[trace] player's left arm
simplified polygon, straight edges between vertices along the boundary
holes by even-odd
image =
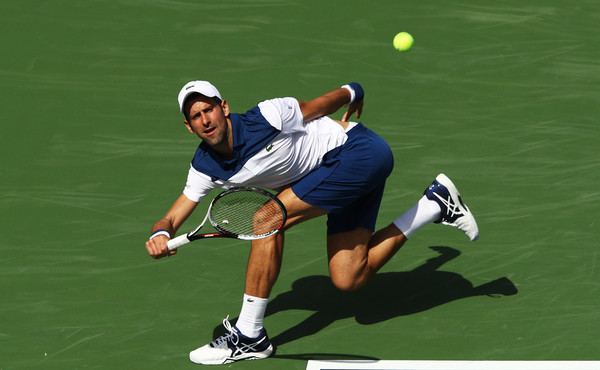
[[[303,115],[304,122],[306,122],[320,117],[327,116],[336,112],[343,106],[349,107],[342,119],[345,123],[355,112],[358,119],[362,112],[364,92],[360,84],[354,82],[329,92],[315,99],[307,101],[298,101],[301,110]]]

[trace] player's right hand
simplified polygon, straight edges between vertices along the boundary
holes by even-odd
[[[169,239],[166,235],[159,235],[147,241],[145,245],[149,255],[155,259],[158,259],[176,254],[177,250],[176,249],[171,251],[168,250],[167,243]]]

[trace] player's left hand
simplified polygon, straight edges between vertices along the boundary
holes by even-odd
[[[360,100],[360,101],[345,105],[345,106],[349,107],[345,113],[342,118],[343,123],[344,122],[348,122],[348,120],[355,112],[356,114],[356,118],[359,119],[362,113],[362,109],[364,104],[364,100]]]

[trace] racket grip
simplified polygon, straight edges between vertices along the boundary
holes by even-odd
[[[184,245],[189,243],[191,241],[187,238],[187,234],[183,234],[168,241],[167,244],[168,250],[174,250]]]

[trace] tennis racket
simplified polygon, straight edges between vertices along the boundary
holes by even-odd
[[[168,241],[167,245],[169,250],[174,250],[194,240],[218,237],[226,237],[247,240],[261,239],[277,233],[285,224],[287,217],[286,209],[279,199],[269,192],[262,189],[251,187],[235,187],[223,192],[214,198],[211,203],[204,219],[198,227],[190,232],[176,237]],[[207,219],[218,232],[204,233],[199,233]]]

